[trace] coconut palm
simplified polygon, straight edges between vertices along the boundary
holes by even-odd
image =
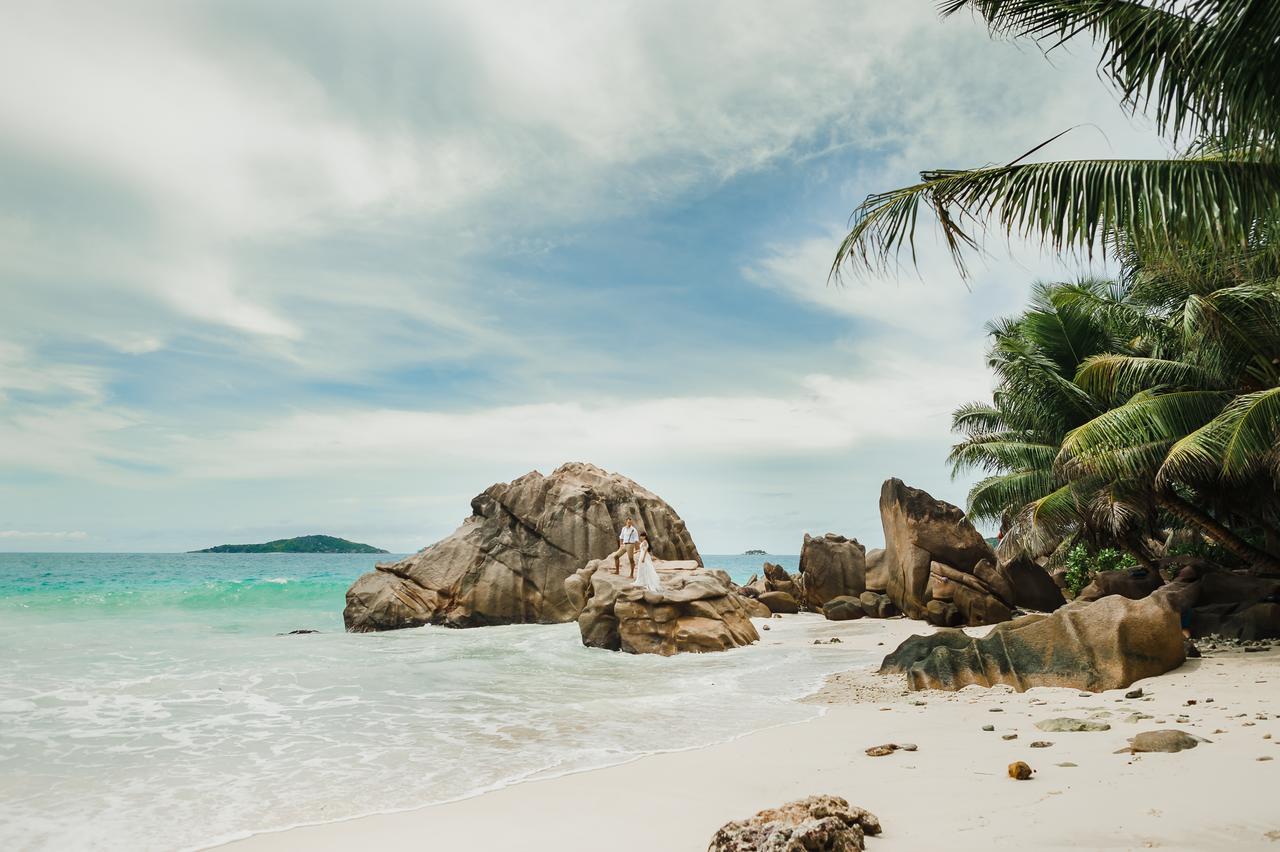
[[[1280,286],[1275,281],[1247,281],[1205,293],[1196,292],[1195,278],[1169,316],[1170,326],[1181,338],[1178,356],[1155,357],[1118,353],[1096,355],[1083,362],[1076,381],[1085,392],[1117,405],[1075,429],[1063,440],[1061,462],[1068,476],[1101,476],[1121,480],[1152,482],[1160,506],[1186,523],[1202,529],[1239,558],[1258,566],[1280,569],[1280,559],[1237,534],[1221,519],[1238,517],[1245,525],[1275,532],[1280,513]],[[1163,284],[1160,293],[1179,289]]]
[[[1037,285],[1030,308],[1015,318],[988,324],[992,342],[987,362],[999,379],[991,403],[977,402],[960,407],[953,415],[953,430],[962,436],[949,457],[954,476],[975,468],[988,474],[971,489],[967,503],[970,517],[1000,523],[1006,555],[1020,550],[1036,556],[1048,553],[1064,536],[1083,537],[1095,545],[1114,541],[1145,562],[1148,558],[1140,539],[1155,520],[1148,492],[1104,476],[1080,475],[1071,480],[1057,463],[1063,439],[1075,428],[1101,414],[1108,407],[1073,381],[1086,359],[1102,353],[1135,352],[1131,321],[1117,322],[1116,315],[1128,306],[1123,286],[1093,279],[1075,284]]]
[[[920,183],[871,195],[855,210],[853,227],[841,245],[831,269],[881,269],[891,265],[907,250],[914,261],[916,229],[922,212],[932,212],[955,261],[963,271],[966,250],[981,248],[984,228],[994,225],[1007,236],[1035,239],[1054,250],[1091,254],[1117,233],[1144,249],[1184,244],[1234,252],[1254,246],[1258,233],[1280,217],[1280,1],[1262,0],[943,0],[938,8],[945,17],[967,8],[985,20],[993,36],[1030,38],[1048,52],[1078,36],[1092,39],[1101,49],[1100,75],[1114,86],[1125,109],[1151,115],[1158,130],[1185,149],[1182,157],[1169,160],[1102,159],[1055,162],[1027,162],[1043,145],[1004,165],[922,171]]]

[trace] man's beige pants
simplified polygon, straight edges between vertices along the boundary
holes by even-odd
[[[615,568],[615,573],[620,573],[620,564],[621,556],[625,553],[629,560],[631,573],[635,574],[636,566],[635,556],[638,545],[635,543],[623,544],[614,554]]]

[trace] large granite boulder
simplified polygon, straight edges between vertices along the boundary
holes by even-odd
[[[859,598],[848,596],[838,596],[826,602],[822,608],[822,613],[827,620],[838,621],[857,619],[863,617],[866,613],[862,606]]]
[[[700,570],[669,571],[658,564],[663,592],[647,591],[628,578],[612,573],[612,560],[593,560],[565,581],[568,596],[583,602],[578,621],[583,645],[631,653],[650,653],[668,656],[678,653],[720,651],[751,644],[760,638],[750,619],[752,609],[760,603],[734,593],[716,574]]]
[[[1233,573],[1214,567],[1180,574],[1178,578],[1153,592],[1152,597],[1165,600],[1175,610],[1186,613],[1189,629],[1194,637],[1216,635],[1242,640],[1280,638],[1280,580]]]
[[[877,567],[884,572],[885,591],[901,611],[911,618],[924,619],[941,612],[952,613],[945,604],[953,604],[963,623],[972,625],[997,623],[1010,618],[1013,605],[1013,585],[997,566],[994,552],[957,506],[933,498],[926,492],[906,485],[896,478],[884,482],[880,498],[880,509],[886,547]],[[940,600],[944,605],[929,611],[930,600]]]
[[[1126,687],[1137,680],[1161,674],[1180,666],[1186,657],[1177,613],[1158,597],[1134,601],[1120,596],[1111,596],[1095,602],[1072,602],[1051,615],[1031,614],[996,626],[984,638],[974,639],[961,630],[943,629],[930,636],[911,636],[883,660],[881,673],[906,673],[908,688],[956,690],[971,684],[986,686],[1006,684],[1020,691],[1037,686],[1064,687],[1095,692]]]
[[[794,614],[799,612],[800,606],[797,600],[790,593],[783,591],[768,591],[758,596],[759,602],[765,605],[773,614]]]
[[[1002,561],[999,566],[1000,570],[1009,580],[1012,585],[1013,603],[1020,609],[1043,612],[1052,612],[1067,603],[1061,588],[1043,566],[1029,556],[1020,553],[1007,561]]]
[[[887,573],[887,565],[884,559],[885,550],[880,547],[866,551],[865,557],[865,586],[867,590],[883,594],[887,589],[888,580]]]
[[[799,600],[803,594],[799,577],[794,577],[784,568],[780,565],[764,561],[763,567],[765,591],[781,592]]]
[[[648,534],[656,556],[672,560],[701,560],[684,522],[663,499],[625,477],[585,463],[567,463],[548,476],[534,471],[513,481],[491,486],[471,501],[472,515],[450,536],[399,562],[382,564],[356,580],[348,592],[344,618],[348,631],[363,632],[437,624],[460,627],[515,623],[555,623],[573,620],[581,609],[569,600],[564,581],[590,560],[606,557],[616,549],[618,531],[628,515]]]
[[[1163,585],[1164,581],[1158,572],[1145,568],[1103,571],[1096,572],[1089,584],[1083,588],[1077,596],[1077,600],[1094,601],[1110,595],[1118,595],[1131,599],[1139,599],[1144,598]]]
[[[828,533],[821,537],[804,536],[797,570],[802,579],[802,602],[809,610],[821,610],[828,601],[841,596],[857,597],[866,589],[865,570],[865,548],[856,540],[833,533]]]
[[[707,852],[864,852],[864,836],[881,834],[879,819],[864,809],[852,806],[845,799],[827,795],[819,795],[788,803],[780,807],[761,811],[749,819],[733,821],[721,827],[714,836]]]

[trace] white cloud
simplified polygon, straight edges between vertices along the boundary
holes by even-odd
[[[88,534],[82,531],[32,531],[10,530],[0,530],[0,539],[18,539],[47,540],[51,539],[76,541],[86,539]]]

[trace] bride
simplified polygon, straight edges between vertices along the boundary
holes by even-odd
[[[648,539],[646,533],[640,533],[639,556],[639,565],[636,577],[635,583],[649,591],[662,593],[663,589],[661,582],[652,558]]]

